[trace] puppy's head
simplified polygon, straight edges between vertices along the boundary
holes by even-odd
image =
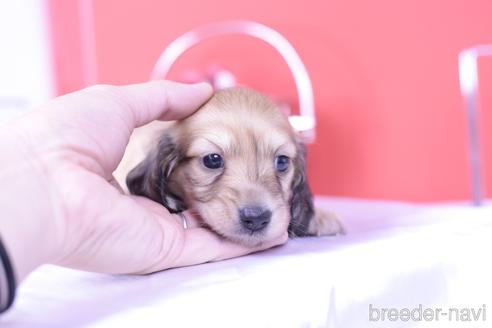
[[[128,175],[127,182],[130,192],[150,198],[165,205],[171,212],[178,212],[190,208],[197,212],[207,226],[222,236],[239,243],[252,246],[280,236],[290,227],[290,232],[299,235],[307,233],[308,222],[314,213],[311,197],[305,176],[304,148],[298,141],[287,119],[268,98],[252,90],[235,88],[219,91],[200,109],[193,115],[176,123],[162,135],[156,148],[135,168]]]

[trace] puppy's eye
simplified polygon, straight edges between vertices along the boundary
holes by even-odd
[[[289,158],[286,156],[282,155],[275,157],[275,169],[279,172],[284,172],[288,169],[289,165]]]
[[[210,169],[216,169],[220,168],[224,166],[224,162],[222,158],[219,154],[213,153],[211,154],[209,154],[203,157],[202,161],[203,161],[204,166]]]

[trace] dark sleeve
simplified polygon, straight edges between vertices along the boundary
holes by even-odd
[[[0,238],[0,314],[8,310],[14,301],[16,285],[15,277],[12,265],[5,248]]]

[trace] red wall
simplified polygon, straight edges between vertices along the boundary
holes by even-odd
[[[286,36],[300,53],[313,80],[318,123],[318,141],[310,147],[309,165],[311,184],[316,194],[425,201],[464,199],[470,195],[466,142],[466,125],[457,72],[457,57],[460,50],[478,43],[492,43],[492,2],[488,0],[431,1],[427,0],[400,1],[388,0],[364,1],[347,0],[263,1],[197,0],[163,1],[141,0],[136,1],[94,0],[95,57],[97,66],[97,78],[83,79],[81,69],[94,70],[90,62],[81,58],[89,52],[81,50],[80,29],[78,25],[80,11],[75,2],[53,0],[48,2],[51,14],[59,93],[63,93],[93,82],[123,84],[148,79],[152,66],[165,46],[178,35],[198,25],[225,19],[251,19],[271,26]],[[201,45],[185,56],[176,67],[172,76],[176,78],[183,69],[201,68],[211,63],[219,63],[235,72],[241,82],[295,103],[296,99],[294,84],[287,69],[274,51],[259,41],[246,38],[228,37]],[[483,118],[488,131],[484,134],[487,162],[492,163],[492,103],[492,81],[492,59],[481,62],[482,92]],[[492,194],[492,173],[487,177],[489,194]]]

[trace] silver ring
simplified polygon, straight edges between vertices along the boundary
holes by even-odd
[[[180,212],[177,214],[181,217],[184,230],[185,229],[189,228],[188,227],[186,216],[184,212]]]

